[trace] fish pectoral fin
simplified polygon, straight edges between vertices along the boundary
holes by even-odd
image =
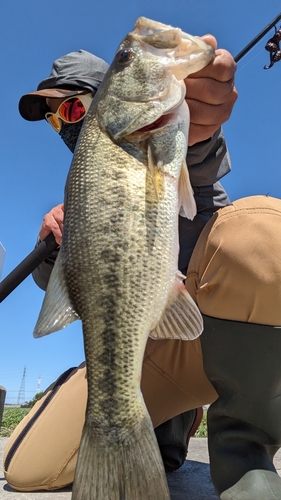
[[[154,339],[162,339],[193,340],[200,336],[203,330],[203,321],[202,316],[197,306],[192,298],[185,288],[184,284],[177,277],[173,288],[168,299],[167,304],[157,325],[154,327],[149,336]]]
[[[195,202],[193,190],[191,185],[187,166],[185,160],[182,166],[179,179],[178,188],[179,210],[179,214],[183,217],[193,220],[197,212],[197,208]]]
[[[79,318],[78,314],[75,311],[71,304],[68,293],[60,258],[60,251],[51,274],[42,306],[33,334],[35,338],[38,338],[62,329],[64,328]]]

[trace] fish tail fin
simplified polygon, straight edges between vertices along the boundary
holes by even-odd
[[[163,465],[159,450],[149,417],[145,416],[141,422],[133,425],[124,437],[122,429],[116,430],[105,438],[97,428],[93,428],[86,422],[83,430],[72,493],[72,500],[169,500],[170,497]]]

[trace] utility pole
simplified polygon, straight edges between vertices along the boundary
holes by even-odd
[[[26,369],[26,365],[24,368],[21,384],[19,391],[18,396],[17,404],[20,405],[25,403],[25,383]]]
[[[40,391],[42,378],[40,374],[37,381],[37,388],[36,393],[39,393]]]

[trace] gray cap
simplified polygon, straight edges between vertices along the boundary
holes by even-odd
[[[81,50],[67,54],[54,61],[50,75],[48,78],[39,83],[36,91],[22,96],[19,102],[19,111],[22,117],[27,120],[34,121],[44,119],[46,111],[48,110],[46,103],[46,97],[58,98],[69,97],[80,94],[87,89],[94,95],[105,75],[109,66],[104,60],[84,50]]]

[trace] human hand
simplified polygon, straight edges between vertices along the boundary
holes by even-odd
[[[41,225],[39,233],[39,239],[43,240],[52,232],[58,245],[61,245],[62,237],[63,226],[64,216],[64,205],[60,204],[55,207],[47,214],[44,216],[42,225]]]
[[[211,137],[220,126],[229,119],[235,102],[238,96],[237,91],[234,85],[234,77],[236,69],[236,64],[232,56],[227,50],[221,49],[215,51],[216,56],[210,64],[201,70],[188,76],[185,80],[186,90],[186,100],[190,110],[190,119],[189,146],[207,139]],[[216,39],[211,35],[206,35],[201,38],[216,49],[217,45]]]

